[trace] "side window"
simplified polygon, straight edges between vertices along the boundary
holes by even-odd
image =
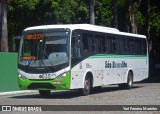
[[[129,55],[133,54],[131,52],[131,39],[129,37],[125,37],[127,38],[127,54]]]
[[[135,45],[134,47],[134,38],[131,38],[130,41],[130,54],[133,55],[135,54],[134,49]]]
[[[96,49],[96,53],[102,53],[106,52],[105,41],[105,36],[101,35],[95,35],[95,39]]]
[[[72,55],[71,54],[72,58],[80,58],[82,56],[81,45],[81,41],[80,34],[77,32],[73,32],[72,37],[71,41],[72,39],[71,46],[71,53]]]
[[[88,53],[89,51],[89,42],[86,34],[82,34],[82,39],[83,47],[83,51],[84,53]]]
[[[103,36],[101,41],[102,43],[101,47],[101,51],[102,53],[106,53],[107,52],[106,47],[105,41],[106,43],[105,38],[105,36]]]
[[[139,44],[138,42],[139,48],[139,55],[142,55],[142,41],[143,40],[139,39]]]
[[[116,38],[112,37],[111,38],[111,45],[112,49],[111,47],[111,53],[116,54],[117,54],[117,45]]]
[[[82,37],[83,51],[84,54],[89,54],[93,53],[94,49],[95,51],[95,46],[93,42],[94,42],[94,39],[93,34],[83,33],[82,32]]]
[[[128,51],[127,48],[128,50],[127,45],[127,39],[128,38],[124,37],[124,54],[128,54]]]
[[[119,44],[120,48],[119,46],[120,50],[120,54],[125,54],[125,49],[124,51],[125,47],[124,42],[125,41],[124,36],[122,36],[119,38],[120,42],[120,46]]]
[[[141,39],[135,39],[135,51],[136,55],[141,55],[142,53],[142,48]]]
[[[142,54],[145,55],[147,54],[147,44],[145,43],[147,43],[145,39],[143,39],[142,42]]]
[[[147,53],[147,49],[146,45],[147,47],[146,40],[144,39],[140,39],[136,38],[135,41],[134,48],[135,46],[134,51],[135,49],[135,54],[138,55],[146,55]]]
[[[118,48],[117,41],[116,37],[109,35],[107,35],[105,39],[106,39],[105,43],[106,42],[105,46],[106,50],[106,54],[107,53],[117,54],[118,52]]]
[[[111,38],[107,35],[105,39],[105,43],[106,53],[111,53]]]
[[[96,40],[94,36],[92,36],[91,41],[91,47],[92,53],[96,53],[96,48],[97,44],[96,43],[95,44]]]
[[[135,53],[137,56],[138,52],[138,41],[139,40],[135,39]]]
[[[122,52],[122,46],[121,48],[122,45],[121,44],[122,40],[120,36],[117,36],[116,41],[116,54],[121,54]]]

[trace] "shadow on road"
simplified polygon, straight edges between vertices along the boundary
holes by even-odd
[[[96,88],[95,90],[93,89],[91,94],[98,94],[106,92],[110,92],[119,91],[127,90],[129,89],[125,89],[118,87],[112,87],[108,86],[110,87],[104,87],[100,89],[97,90]],[[138,86],[134,85],[132,89],[135,89],[143,87],[144,86]]]
[[[38,99],[52,99],[50,98],[57,99],[68,99],[76,97],[79,97],[78,92],[74,91],[55,91],[57,92],[52,91],[51,94],[51,95],[44,97],[43,97],[38,94],[33,93],[33,94],[30,93],[26,95],[27,94],[23,95],[13,96],[9,98],[20,99],[35,99],[33,98]]]
[[[31,93],[23,95],[19,95],[10,97],[8,98],[19,99],[35,99],[33,98],[38,99],[53,99],[51,98],[56,99],[69,99],[77,97],[81,97],[79,92],[77,91],[79,90],[73,90],[71,91],[62,91],[52,92],[50,96],[44,97],[43,97],[38,94],[33,93],[33,94]],[[104,87],[100,89],[92,90],[92,91],[90,95],[99,94],[107,92],[121,91],[126,90],[118,87]],[[135,89],[143,87],[144,86],[135,86],[131,89]]]
[[[140,82],[137,83],[160,83],[160,78],[149,78],[144,80]]]

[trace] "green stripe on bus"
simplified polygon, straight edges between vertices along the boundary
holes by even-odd
[[[147,56],[135,55],[118,55],[104,54],[95,54],[97,55],[93,55],[89,57],[89,59],[96,58],[120,58],[133,59],[147,59]]]

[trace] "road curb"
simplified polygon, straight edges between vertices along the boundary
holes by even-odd
[[[23,91],[16,91],[4,92],[0,92],[0,96],[9,95],[14,94],[27,93],[36,93],[38,91],[34,90],[25,90]]]

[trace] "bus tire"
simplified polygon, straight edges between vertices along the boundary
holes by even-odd
[[[39,90],[39,94],[43,97],[46,97],[50,95],[51,94],[51,90]]]
[[[80,89],[80,93],[81,95],[86,96],[90,94],[91,88],[91,79],[87,76],[84,81],[84,88]]]
[[[133,85],[133,76],[132,72],[129,72],[128,75],[126,87],[126,89],[132,89]]]
[[[131,71],[128,73],[127,82],[126,84],[119,84],[119,87],[125,89],[132,89],[133,85],[133,73]]]

